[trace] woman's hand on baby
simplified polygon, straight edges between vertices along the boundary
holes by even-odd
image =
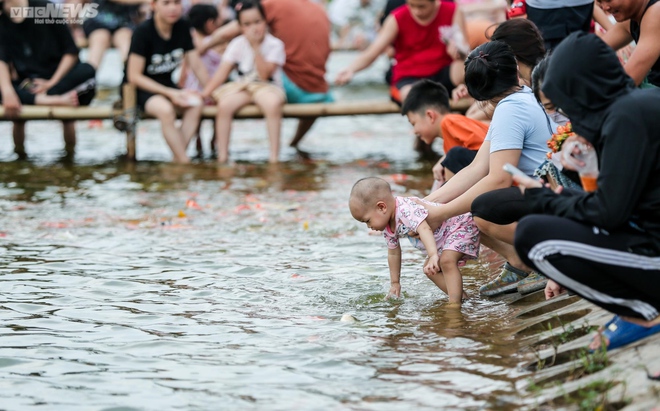
[[[400,296],[401,291],[401,287],[400,283],[391,283],[391,286],[387,296],[386,295],[386,299],[393,298],[399,298]]]
[[[433,275],[437,274],[440,270],[439,263],[439,257],[436,253],[435,255],[431,256],[428,258],[424,267],[423,270],[426,275]]]
[[[434,205],[422,202],[422,201],[416,198],[413,198],[413,201],[425,208],[429,212],[426,220],[432,230],[434,230],[441,226],[444,221],[452,216],[445,215],[442,210],[446,207],[443,205]]]

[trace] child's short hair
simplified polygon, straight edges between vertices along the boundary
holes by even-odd
[[[190,9],[187,15],[187,17],[192,27],[198,32],[207,35],[212,33],[205,33],[205,24],[210,20],[214,21],[220,16],[216,7],[210,4],[194,4]]]
[[[261,3],[257,0],[242,0],[234,7],[236,15],[236,19],[240,25],[240,17],[241,13],[247,10],[256,8],[260,13],[264,20],[266,20],[265,12]]]
[[[442,113],[449,112],[449,95],[447,89],[441,84],[428,79],[422,79],[413,85],[403,102],[401,111],[404,116],[410,113],[422,113],[428,108],[432,108]]]
[[[350,195],[349,201],[354,204],[356,202],[362,206],[368,206],[381,200],[388,195],[392,195],[391,187],[387,181],[377,177],[369,177],[358,180],[353,186]]]

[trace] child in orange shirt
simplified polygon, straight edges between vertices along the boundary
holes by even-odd
[[[463,115],[450,113],[449,102],[449,94],[443,85],[425,78],[416,83],[411,89],[402,105],[402,114],[406,115],[416,135],[429,145],[438,137],[442,138],[444,155],[433,168],[433,173],[437,184],[441,185],[459,171],[471,163],[484,140],[488,130],[488,125],[482,122],[468,118]]]

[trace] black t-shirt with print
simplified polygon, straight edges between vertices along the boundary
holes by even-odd
[[[67,24],[38,22],[33,18],[26,18],[19,24],[12,22],[8,15],[3,12],[0,16],[0,41],[4,48],[4,53],[0,53],[0,60],[13,64],[20,78],[37,78],[50,79],[55,72],[62,58],[66,54],[78,55],[78,51]],[[28,5],[32,7],[46,7],[49,2],[42,0],[29,0]]]
[[[175,23],[172,29],[171,37],[167,40],[162,38],[157,31],[153,19],[149,19],[138,26],[133,35],[130,50],[130,52],[141,56],[145,58],[145,67],[143,71],[144,75],[167,87],[176,87],[172,80],[172,74],[182,63],[185,53],[194,48],[189,24],[184,20],[180,20]]]

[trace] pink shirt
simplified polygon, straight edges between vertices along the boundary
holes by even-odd
[[[222,55],[213,49],[209,49],[205,54],[200,57],[205,67],[210,79],[217,70],[221,61]],[[201,92],[203,88],[194,73],[189,68],[185,81],[184,89]],[[210,36],[206,36],[202,41],[205,44],[210,41]]]
[[[477,258],[479,253],[479,232],[469,212],[448,219],[433,232],[438,254],[445,250],[451,250],[465,254],[465,258]],[[419,226],[428,216],[428,211],[421,205],[415,202],[416,197],[396,197],[395,226],[394,232],[387,226],[383,233],[389,249],[395,249],[400,246],[399,238],[407,237],[414,247],[428,254],[422,242],[417,236],[417,230]],[[431,205],[439,204],[419,200]]]

